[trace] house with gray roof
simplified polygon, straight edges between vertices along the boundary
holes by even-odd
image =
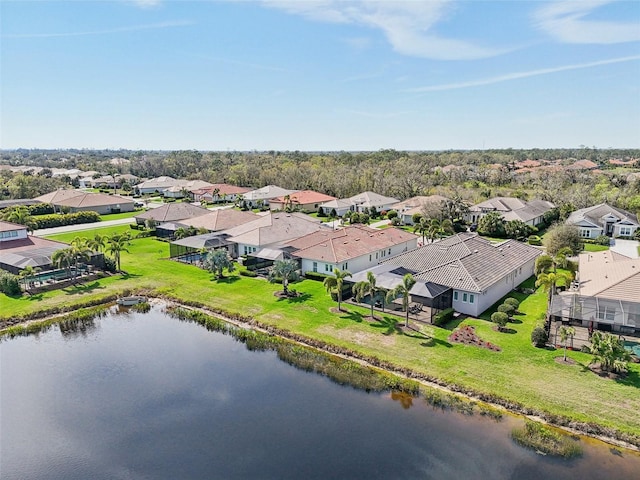
[[[330,213],[332,209],[335,209],[338,216],[342,216],[349,211],[352,211],[360,213],[372,207],[378,211],[389,210],[400,201],[394,198],[381,195],[374,192],[366,191],[345,199],[339,199],[333,200],[323,203],[319,206],[326,214]]]
[[[134,211],[135,207],[134,200],[117,195],[109,195],[101,193],[93,193],[75,189],[58,189],[58,190],[36,197],[34,200],[45,203],[49,203],[58,209],[65,209],[72,213],[84,211],[94,211],[102,215],[106,214],[128,212]]]
[[[391,288],[400,283],[405,273],[411,273],[417,281],[411,292],[412,301],[431,306],[436,301],[439,309],[453,307],[456,311],[473,316],[479,315],[527,279],[533,275],[535,260],[542,251],[513,239],[498,244],[494,244],[474,233],[461,233],[382,261],[381,266],[372,268],[390,267],[384,272],[387,277],[396,276],[395,283],[386,278]],[[366,270],[355,275],[350,281],[359,281],[359,276],[366,278]],[[398,273],[394,274],[397,268],[401,268]]]
[[[182,220],[188,219],[208,214],[210,211],[204,208],[185,202],[178,202],[176,203],[167,203],[160,207],[148,210],[135,216],[136,222],[139,225],[145,225],[147,220],[153,221],[157,224],[167,222],[178,222]]]
[[[528,225],[535,226],[543,222],[543,215],[555,207],[553,203],[542,200],[534,200],[527,202],[517,198],[511,197],[495,197],[470,207],[468,212],[465,216],[465,220],[470,223],[476,223],[485,215],[490,212],[497,212],[503,217],[505,221],[519,220]]]
[[[637,217],[633,214],[607,204],[606,202],[595,206],[573,211],[565,223],[578,227],[581,237],[586,238],[595,238],[602,235],[606,235],[612,237],[632,237],[640,226]]]

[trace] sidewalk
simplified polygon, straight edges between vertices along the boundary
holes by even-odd
[[[32,235],[39,236],[52,235],[61,233],[65,233],[77,231],[91,230],[93,229],[112,226],[132,224],[136,222],[135,217],[121,219],[104,221],[100,222],[87,223],[74,225],[70,225],[45,229],[35,230]]]

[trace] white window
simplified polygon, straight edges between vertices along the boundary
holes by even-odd
[[[461,300],[465,303],[466,303],[468,299],[468,295],[467,293],[463,293],[463,300]]]
[[[332,270],[331,271],[331,266],[329,264],[325,264],[325,272],[331,272]]]
[[[580,236],[583,238],[590,238],[591,236],[591,230],[589,229],[580,229]]]
[[[458,292],[456,291],[454,291],[453,296],[454,301],[458,301]]]
[[[629,226],[621,226],[619,230],[620,234],[620,236],[630,236],[631,234],[631,227]]]
[[[469,303],[472,304],[474,303],[475,298],[474,294],[470,294],[469,297]]]
[[[313,272],[317,272],[318,270],[318,266],[317,262],[313,262]]]

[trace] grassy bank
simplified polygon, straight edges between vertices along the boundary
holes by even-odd
[[[417,332],[404,333],[397,325],[403,323],[400,317],[378,314],[381,320],[372,322],[367,319],[369,310],[345,304],[345,312],[334,314],[329,310],[336,307],[320,282],[306,280],[293,287],[303,295],[297,298],[279,299],[273,295],[280,287],[260,279],[241,277],[235,274],[218,282],[212,279],[212,275],[196,268],[167,260],[169,248],[167,244],[151,238],[133,240],[129,253],[122,254],[122,267],[129,274],[106,278],[88,284],[46,293],[33,297],[10,298],[0,294],[0,311],[2,316],[28,314],[37,310],[83,303],[118,293],[126,289],[144,289],[157,294],[190,301],[215,309],[250,317],[261,323],[346,349],[445,383],[484,394],[487,399],[501,398],[507,406],[510,402],[532,412],[543,411],[565,423],[561,416],[579,422],[594,423],[640,437],[640,365],[634,363],[627,378],[618,381],[602,378],[594,374],[586,367],[592,357],[579,352],[569,353],[577,364],[572,366],[557,364],[554,359],[560,352],[531,347],[530,335],[546,302],[545,294],[541,290],[530,296],[518,295],[522,302],[515,323],[509,324],[512,333],[495,332],[491,323],[483,319],[466,319],[462,323],[474,326],[479,337],[501,346],[501,353],[471,346],[452,344],[447,341],[450,330],[432,327],[425,334]],[[77,232],[91,237],[93,232]]]

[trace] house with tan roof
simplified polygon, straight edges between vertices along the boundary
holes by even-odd
[[[475,224],[485,215],[490,212],[497,212],[503,217],[505,221],[519,220],[528,225],[534,226],[538,225],[544,221],[544,214],[555,207],[553,203],[542,200],[533,200],[528,202],[514,197],[495,197],[470,207],[468,212],[465,216],[465,220],[470,223]]]
[[[335,197],[311,190],[303,190],[284,196],[282,196],[269,200],[269,206],[272,211],[278,210],[301,211],[307,213],[317,212],[320,205],[323,203],[336,199]]]
[[[610,250],[599,252],[587,252],[580,254],[577,277],[571,288],[554,296],[550,313],[555,319],[578,324],[593,329],[598,329],[623,333],[640,333],[640,258],[630,258]]]
[[[199,216],[205,215],[210,212],[205,208],[199,207],[186,202],[182,202],[178,203],[168,203],[160,207],[148,210],[135,216],[136,222],[139,225],[143,225],[149,220],[158,224],[166,222],[177,222]]]
[[[242,196],[243,199],[250,208],[253,208],[259,206],[268,206],[271,200],[279,197],[283,197],[297,192],[297,190],[290,190],[274,185],[266,185],[268,186],[246,192]]]
[[[602,235],[614,237],[632,237],[640,227],[638,219],[634,214],[612,206],[605,203],[577,210],[571,213],[565,223],[576,226],[579,230],[582,238],[595,238]]]
[[[135,208],[134,200],[116,195],[109,195],[101,193],[93,193],[72,189],[60,189],[33,199],[45,203],[49,203],[58,209],[63,210],[67,210],[72,213],[83,211],[94,211],[100,214],[105,214],[127,212],[132,212]]]
[[[211,232],[226,230],[255,220],[261,217],[251,212],[238,210],[231,208],[218,208],[198,216],[181,220],[180,223],[187,227],[192,227],[198,229],[205,229]]]
[[[314,232],[284,244],[283,249],[289,252],[292,258],[300,259],[302,272],[311,271],[333,274],[334,268],[341,270],[349,270],[352,274],[376,265],[382,260],[417,248],[417,236],[403,230],[395,228],[389,228],[380,230],[361,225],[355,225],[336,230],[325,230]]]
[[[400,283],[404,275],[410,272],[417,281],[411,292],[412,302],[442,309],[453,307],[456,311],[473,316],[478,316],[507,294],[533,275],[535,260],[542,253],[539,249],[514,240],[508,240],[499,244],[494,244],[474,233],[460,233],[382,261],[380,265],[363,271],[353,276],[349,281],[354,282],[365,280],[368,271],[381,276],[381,287],[391,289]]]
[[[185,180],[181,180],[168,176],[162,176],[146,180],[134,186],[136,193],[143,195],[146,194],[158,194],[162,193],[167,189],[175,186],[179,186],[185,183]]]
[[[169,198],[180,198],[191,197],[194,190],[197,190],[211,186],[212,184],[208,182],[200,180],[180,180],[180,183],[172,186],[162,191],[163,196]]]
[[[316,231],[329,230],[329,228],[316,219],[300,212],[270,212],[265,215],[260,216],[255,220],[226,230],[222,232],[233,245],[231,252],[233,256],[248,255],[254,253],[263,248],[277,246]]]

